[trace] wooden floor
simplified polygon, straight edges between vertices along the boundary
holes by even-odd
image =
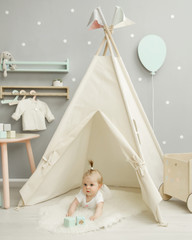
[[[49,232],[39,228],[38,224],[39,214],[39,209],[46,204],[51,204],[51,200],[47,203],[41,204],[35,206],[23,208],[16,210],[16,207],[19,200],[18,188],[11,188],[11,208],[7,210],[0,208],[0,240],[52,240],[50,239],[58,240],[76,239],[81,240],[96,240],[100,239],[121,240],[127,239],[132,240],[138,239],[147,240],[185,240],[192,239],[192,214],[189,213],[185,203],[175,199],[170,200],[167,202],[162,202],[161,205],[162,214],[168,223],[168,227],[161,227],[156,224],[150,212],[144,212],[127,220],[124,220],[108,228],[97,231],[84,234],[75,235],[55,234]]]

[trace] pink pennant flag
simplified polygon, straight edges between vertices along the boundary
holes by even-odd
[[[89,29],[90,30],[99,29],[97,28],[101,28],[104,27],[100,24],[99,24],[97,20],[94,20]]]

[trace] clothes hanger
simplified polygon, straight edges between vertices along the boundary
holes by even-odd
[[[18,103],[26,98],[26,91],[24,90],[20,90],[19,95],[24,95],[22,99],[21,100],[15,99],[11,102],[9,103],[10,107],[12,105],[17,105]]]
[[[27,92],[26,91],[22,89],[21,91],[20,89],[20,95],[23,95],[23,98],[20,100],[24,100],[26,97]]]
[[[12,101],[16,101],[19,97],[18,93],[19,94],[20,93],[16,90],[13,90],[12,93],[14,95],[16,95],[14,99],[1,100],[1,103],[4,104],[8,104],[12,102]]]
[[[35,90],[31,90],[30,93],[30,95],[33,95],[33,98],[31,99],[36,100],[36,96],[37,92]]]

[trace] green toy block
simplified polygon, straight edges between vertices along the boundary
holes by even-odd
[[[83,217],[77,216],[76,219],[76,224],[79,225],[84,225],[85,223],[85,217]]]
[[[1,139],[6,138],[7,138],[7,132],[5,131],[0,131],[0,137]]]
[[[64,226],[67,227],[74,227],[76,224],[76,218],[74,217],[65,217],[64,220]]]
[[[7,138],[15,138],[16,136],[16,131],[7,131]]]

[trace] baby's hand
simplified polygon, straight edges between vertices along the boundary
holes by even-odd
[[[92,221],[93,221],[98,217],[94,216],[91,216],[89,219]]]
[[[97,204],[96,210],[93,216],[90,217],[90,220],[93,221],[98,218],[102,215],[103,204],[105,203],[101,202]]]
[[[69,212],[67,212],[66,215],[66,217],[69,217],[73,215],[73,213]]]

